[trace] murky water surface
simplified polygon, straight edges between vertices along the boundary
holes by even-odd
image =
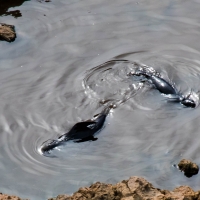
[[[187,1],[181,0],[150,1],[146,0],[135,1],[127,0],[95,0],[62,0],[49,2],[32,0],[19,3],[20,7],[10,7],[7,12],[19,9],[22,17],[16,19],[11,15],[0,17],[1,22],[16,25],[17,39],[14,43],[0,42],[0,50],[0,153],[0,192],[9,193],[32,199],[45,199],[61,193],[72,193],[81,186],[87,186],[93,182],[100,181],[115,183],[132,175],[142,176],[160,188],[171,189],[177,186],[186,184],[192,186],[195,190],[200,189],[199,175],[188,178],[171,165],[178,162],[183,158],[190,159],[199,164],[200,139],[199,134],[200,106],[195,109],[185,108],[180,104],[167,102],[165,97],[145,84],[143,85],[126,75],[133,67],[132,63],[136,61],[152,67],[162,74],[164,78],[176,84],[177,88],[185,95],[189,93],[191,89],[197,93],[200,89],[200,46],[199,42],[200,34],[200,3],[196,0]],[[88,119],[102,110],[104,106],[102,102],[113,102],[118,103],[118,107],[108,116],[103,130],[97,135],[98,140],[93,142],[77,143],[69,142],[64,146],[54,150],[55,158],[45,157],[39,154],[38,149],[45,140],[55,138],[66,132],[77,122]],[[113,59],[126,59],[132,62],[112,62],[102,64]]]

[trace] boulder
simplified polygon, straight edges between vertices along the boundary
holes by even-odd
[[[13,25],[3,24],[5,23],[0,23],[0,40],[4,40],[8,42],[11,42],[15,40],[16,36],[15,29]]]
[[[19,197],[10,195],[8,195],[4,194],[0,193],[0,200],[24,200]]]
[[[184,174],[186,177],[190,177],[194,175],[198,174],[199,168],[197,164],[192,162],[192,161],[186,159],[182,159],[179,163],[178,166],[180,170],[184,172]]]

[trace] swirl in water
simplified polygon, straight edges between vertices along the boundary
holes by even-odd
[[[99,100],[101,98],[100,103],[107,104],[105,103],[111,102],[117,105],[121,104],[125,102],[136,94],[139,89],[141,88],[141,84],[136,82],[134,84],[130,79],[128,75],[127,77],[128,72],[134,68],[135,68],[135,63],[128,60],[118,59],[113,59],[95,67],[88,71],[86,76],[83,81],[83,86],[88,96]]]

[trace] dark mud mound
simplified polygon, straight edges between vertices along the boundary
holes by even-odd
[[[0,0],[0,16],[5,15],[11,15],[15,17],[15,18],[23,16],[22,15],[20,11],[20,10],[7,11],[9,10],[9,8],[13,7],[17,7],[22,5],[25,1],[26,1],[28,0]]]

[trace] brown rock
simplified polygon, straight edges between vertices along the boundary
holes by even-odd
[[[65,200],[69,197],[71,196],[68,195],[59,195],[55,198],[51,198],[47,200]]]
[[[152,184],[147,181],[143,178],[137,177],[130,177],[129,180],[125,180],[116,184],[116,185],[102,183],[98,182],[88,187],[81,188],[71,196],[61,195],[53,199],[48,199],[51,200],[195,200],[200,199],[200,191],[198,192],[194,192],[190,187],[186,186],[181,186],[177,188],[176,187],[173,191],[161,190],[157,188],[154,188]]]
[[[0,200],[24,200],[16,196],[8,195],[0,193]]]
[[[14,27],[13,25],[9,25],[1,23],[0,24],[0,40],[4,40],[10,42],[14,41],[16,37],[16,33],[15,32]]]
[[[197,164],[192,162],[192,161],[184,159],[183,159],[179,162],[178,166],[180,170],[184,172],[184,174],[186,177],[190,177],[194,175],[198,174],[199,168]]]
[[[114,185],[97,182],[97,183],[93,184],[89,187],[85,187],[81,188],[71,196],[67,195],[60,195],[54,198],[50,198],[49,200],[200,200],[200,191],[194,192],[190,187],[186,186],[181,186],[174,189],[173,191],[163,190],[153,187],[153,185],[143,178],[139,177],[130,177],[128,180],[124,180]],[[0,200],[22,200],[21,198],[14,196],[2,194],[0,192]]]

